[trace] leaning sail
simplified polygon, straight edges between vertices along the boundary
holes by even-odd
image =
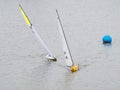
[[[67,66],[73,66],[74,64],[70,51],[70,49],[69,49],[67,41],[65,35],[61,21],[57,10],[56,9],[57,17],[57,18],[59,29],[58,29],[61,35],[62,42],[63,46],[64,53]]]
[[[47,47],[43,40],[42,40],[40,36],[37,32],[35,28],[33,26],[25,12],[20,4],[19,3],[19,8],[21,12],[23,17],[24,17],[24,19],[29,27],[32,29],[32,32],[40,44],[44,47],[47,52],[48,52],[49,56],[52,56],[52,54],[48,48]]]

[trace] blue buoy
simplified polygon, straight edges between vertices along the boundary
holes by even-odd
[[[105,35],[103,38],[103,44],[111,44],[112,40],[112,39],[110,35]]]

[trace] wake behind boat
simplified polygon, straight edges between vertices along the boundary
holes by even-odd
[[[37,40],[40,44],[41,45],[42,45],[44,49],[48,52],[48,56],[47,54],[46,59],[55,61],[58,60],[54,57],[56,56],[53,56],[53,55],[48,48],[44,42],[41,38],[39,34],[37,32],[33,25],[28,17],[20,4],[19,3],[19,8],[21,13],[23,17],[26,22],[26,23],[30,28],[32,31],[32,32],[36,38]]]
[[[74,64],[70,50],[69,46],[68,45],[66,37],[64,31],[61,21],[59,15],[58,11],[56,9],[57,18],[59,29],[58,29],[61,35],[62,42],[63,46],[64,53],[66,64],[69,68],[70,66],[70,70],[73,72],[77,71],[79,69],[79,65],[77,64],[78,65],[74,65]]]

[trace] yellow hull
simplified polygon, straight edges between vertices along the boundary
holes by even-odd
[[[77,64],[78,65],[71,66],[70,69],[72,72],[75,72],[79,70],[79,65]]]

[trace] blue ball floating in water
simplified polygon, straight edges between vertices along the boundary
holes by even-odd
[[[112,40],[112,39],[110,35],[105,35],[103,38],[103,44],[111,44]]]

